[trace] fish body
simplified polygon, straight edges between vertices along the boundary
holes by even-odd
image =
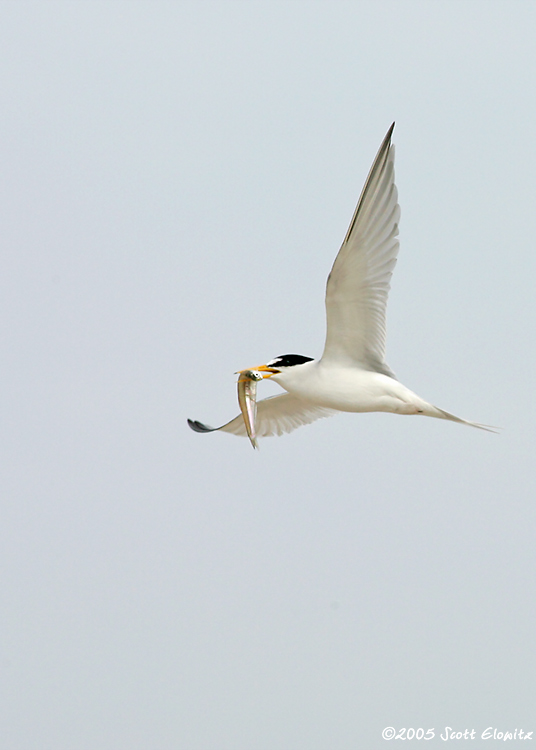
[[[255,426],[257,409],[256,398],[257,382],[262,379],[262,375],[254,370],[246,370],[239,373],[239,378],[237,384],[239,405],[243,416],[248,436],[254,449],[258,449]]]

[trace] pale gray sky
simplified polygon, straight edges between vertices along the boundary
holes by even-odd
[[[436,728],[428,747],[440,747],[443,727],[536,731],[534,405],[535,281],[534,181],[536,102],[536,5],[532,2],[287,2],[4,2],[0,2],[1,377],[0,668],[2,745],[8,750],[345,750],[386,748],[383,727]],[[503,426],[500,436],[430,419],[383,415],[342,415],[263,442],[257,455],[246,440],[223,434],[196,435],[186,427],[187,416],[218,425],[237,414],[235,371],[289,351],[318,357],[324,344],[324,284],[377,148],[394,119],[402,246],[388,309],[388,362],[408,388],[464,418]],[[469,747],[495,747],[499,741],[474,739]],[[261,383],[260,397],[277,390]]]

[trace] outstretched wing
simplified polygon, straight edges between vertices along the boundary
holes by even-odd
[[[321,418],[329,417],[337,412],[333,410],[318,406],[311,402],[287,393],[260,400],[257,404],[256,433],[258,438],[288,433],[303,425],[311,423]],[[247,437],[246,427],[241,414],[228,423],[218,428],[213,428],[196,421],[188,419],[188,424],[194,431],[203,433],[219,430],[240,436]]]
[[[356,366],[394,376],[384,361],[386,327],[385,323],[388,292],[399,246],[397,237],[400,212],[394,178],[394,147],[391,143],[394,122],[380,147],[365,184],[345,238],[328,278],[326,293],[327,332],[323,361]]]

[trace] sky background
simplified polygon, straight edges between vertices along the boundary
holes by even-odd
[[[344,750],[384,748],[383,727],[436,729],[428,747],[441,746],[443,728],[536,732],[536,523],[534,477],[535,278],[536,4],[518,1],[233,2],[5,2],[0,2],[0,312],[2,347],[0,375],[0,734],[5,750]],[[405,385],[433,403],[465,418],[503,427],[500,436],[437,420],[380,414],[344,414],[262,442],[257,454],[246,440],[224,434],[196,435],[187,428],[186,417],[220,425],[238,413],[234,372],[288,352],[318,357],[324,345],[324,285],[378,146],[394,119],[402,243],[388,308],[387,361]],[[258,397],[277,392],[277,386],[263,382]],[[469,747],[496,747],[498,742],[474,739]]]

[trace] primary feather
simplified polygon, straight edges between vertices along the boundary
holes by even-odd
[[[400,211],[394,177],[394,147],[391,142],[394,123],[382,143],[369,173],[345,238],[334,263],[327,282],[326,295],[327,333],[322,360],[361,367],[394,377],[384,359],[386,331],[386,307],[391,278],[399,249],[398,230]]]
[[[280,395],[272,396],[257,402],[256,433],[258,437],[266,437],[288,433],[303,425],[311,423],[321,418],[332,416],[337,411],[325,408],[289,393],[285,393]],[[221,427],[213,428],[196,421],[188,420],[190,427],[195,431],[200,432],[223,431],[239,436],[247,436],[247,431],[243,417],[240,415]]]

